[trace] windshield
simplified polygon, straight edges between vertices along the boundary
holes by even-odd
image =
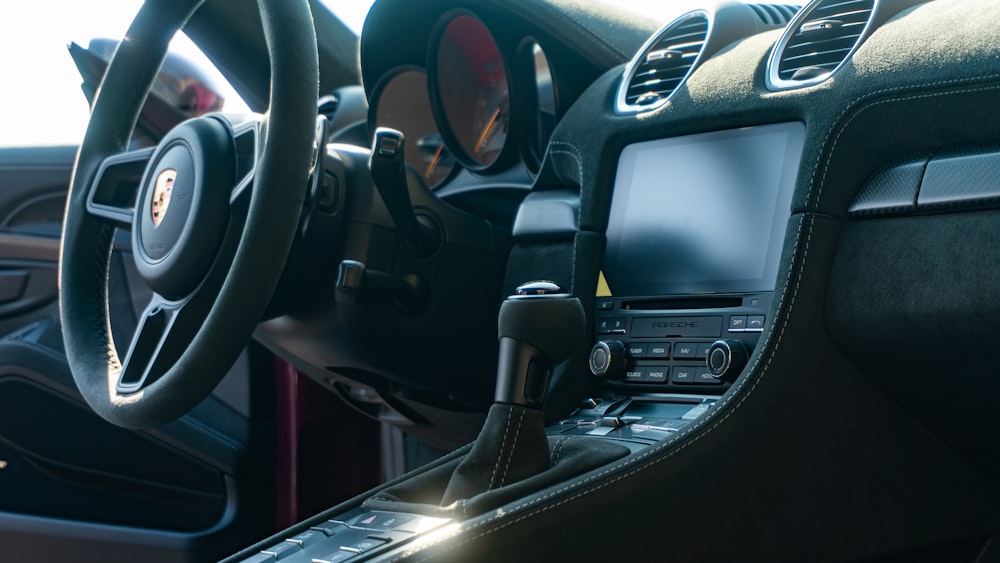
[[[321,0],[330,10],[336,16],[349,28],[356,34],[360,36],[364,22],[374,0]]]
[[[675,0],[667,3],[662,0],[632,0],[623,3],[618,0],[590,0],[589,3],[611,5],[641,15],[656,14],[660,16],[673,16],[696,7],[708,4],[707,0]],[[350,29],[360,36],[366,16],[375,0],[321,0],[324,5]],[[783,3],[798,6],[803,4],[803,0],[791,0]],[[737,0],[744,3],[755,3],[761,0]]]
[[[102,10],[97,10],[89,3],[76,0],[52,0],[44,3],[9,3],[0,19],[0,66],[3,84],[13,86],[0,89],[0,146],[76,145],[82,138],[89,119],[89,105],[81,86],[82,79],[67,48],[72,41],[87,49],[93,39],[109,39],[117,41],[124,33],[143,0],[102,0]],[[247,112],[247,106],[204,55],[186,35],[178,33],[170,45],[171,51],[179,54],[213,78],[225,102],[222,111]]]

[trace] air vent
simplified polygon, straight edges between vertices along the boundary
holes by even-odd
[[[663,105],[699,63],[710,28],[710,20],[706,11],[692,11],[678,18],[663,28],[646,43],[629,65],[619,86],[616,104],[616,112],[621,115],[650,111]]]
[[[768,26],[779,26],[784,27],[793,19],[800,7],[785,5],[761,4],[748,4],[748,6],[760,20],[763,23]]]
[[[793,19],[772,52],[768,66],[768,86],[774,90],[793,88],[817,84],[829,78],[854,52],[867,35],[879,0],[814,0]]]

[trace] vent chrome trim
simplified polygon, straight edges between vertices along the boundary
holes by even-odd
[[[654,110],[665,105],[685,82],[702,61],[706,46],[712,34],[714,21],[712,15],[706,10],[693,10],[682,15],[672,21],[651,36],[628,65],[619,83],[616,94],[615,111],[616,115],[632,115]],[[652,103],[644,105],[636,105],[627,103],[628,92],[636,72],[656,46],[672,32],[676,29],[696,19],[703,19],[706,23],[705,37],[694,61],[674,88],[668,95]]]
[[[860,32],[844,34],[841,38],[855,37],[851,47],[842,50],[846,51],[840,61],[830,70],[818,76],[796,80],[781,78],[780,68],[783,56],[791,41],[800,31],[804,24],[811,22],[810,17],[816,9],[855,5],[859,0],[814,0],[802,8],[785,29],[781,37],[773,48],[767,62],[766,85],[769,90],[776,91],[807,87],[819,84],[829,79],[847,63],[873,30],[873,25],[883,0],[871,0],[870,12]],[[848,10],[848,12],[835,14],[839,17],[859,10]],[[832,18],[823,16],[818,23],[823,23]]]

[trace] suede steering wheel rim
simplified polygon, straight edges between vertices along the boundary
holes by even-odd
[[[85,401],[103,418],[121,427],[150,428],[180,417],[210,394],[249,341],[278,282],[299,222],[310,168],[314,160],[318,59],[314,26],[307,0],[258,0],[271,66],[270,104],[266,114],[238,118],[221,115],[201,116],[178,126],[153,150],[126,150],[143,103],[171,40],[203,0],[147,0],[137,15],[108,68],[93,107],[87,132],[78,152],[66,204],[59,261],[60,312],[67,358],[75,381]],[[126,227],[132,231],[133,252],[140,275],[155,293],[126,352],[121,355],[114,345],[109,312],[108,274],[115,231]],[[124,179],[141,173],[142,181],[127,188]]]

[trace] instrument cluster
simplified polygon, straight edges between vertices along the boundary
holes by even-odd
[[[487,175],[520,166],[537,174],[545,148],[556,124],[559,112],[557,90],[549,60],[540,44],[535,39],[494,33],[476,14],[463,8],[443,13],[432,30],[424,65],[398,65],[382,76],[372,91],[369,121],[371,128],[390,127],[401,131],[407,139],[406,161],[432,189],[444,185],[461,170]]]

